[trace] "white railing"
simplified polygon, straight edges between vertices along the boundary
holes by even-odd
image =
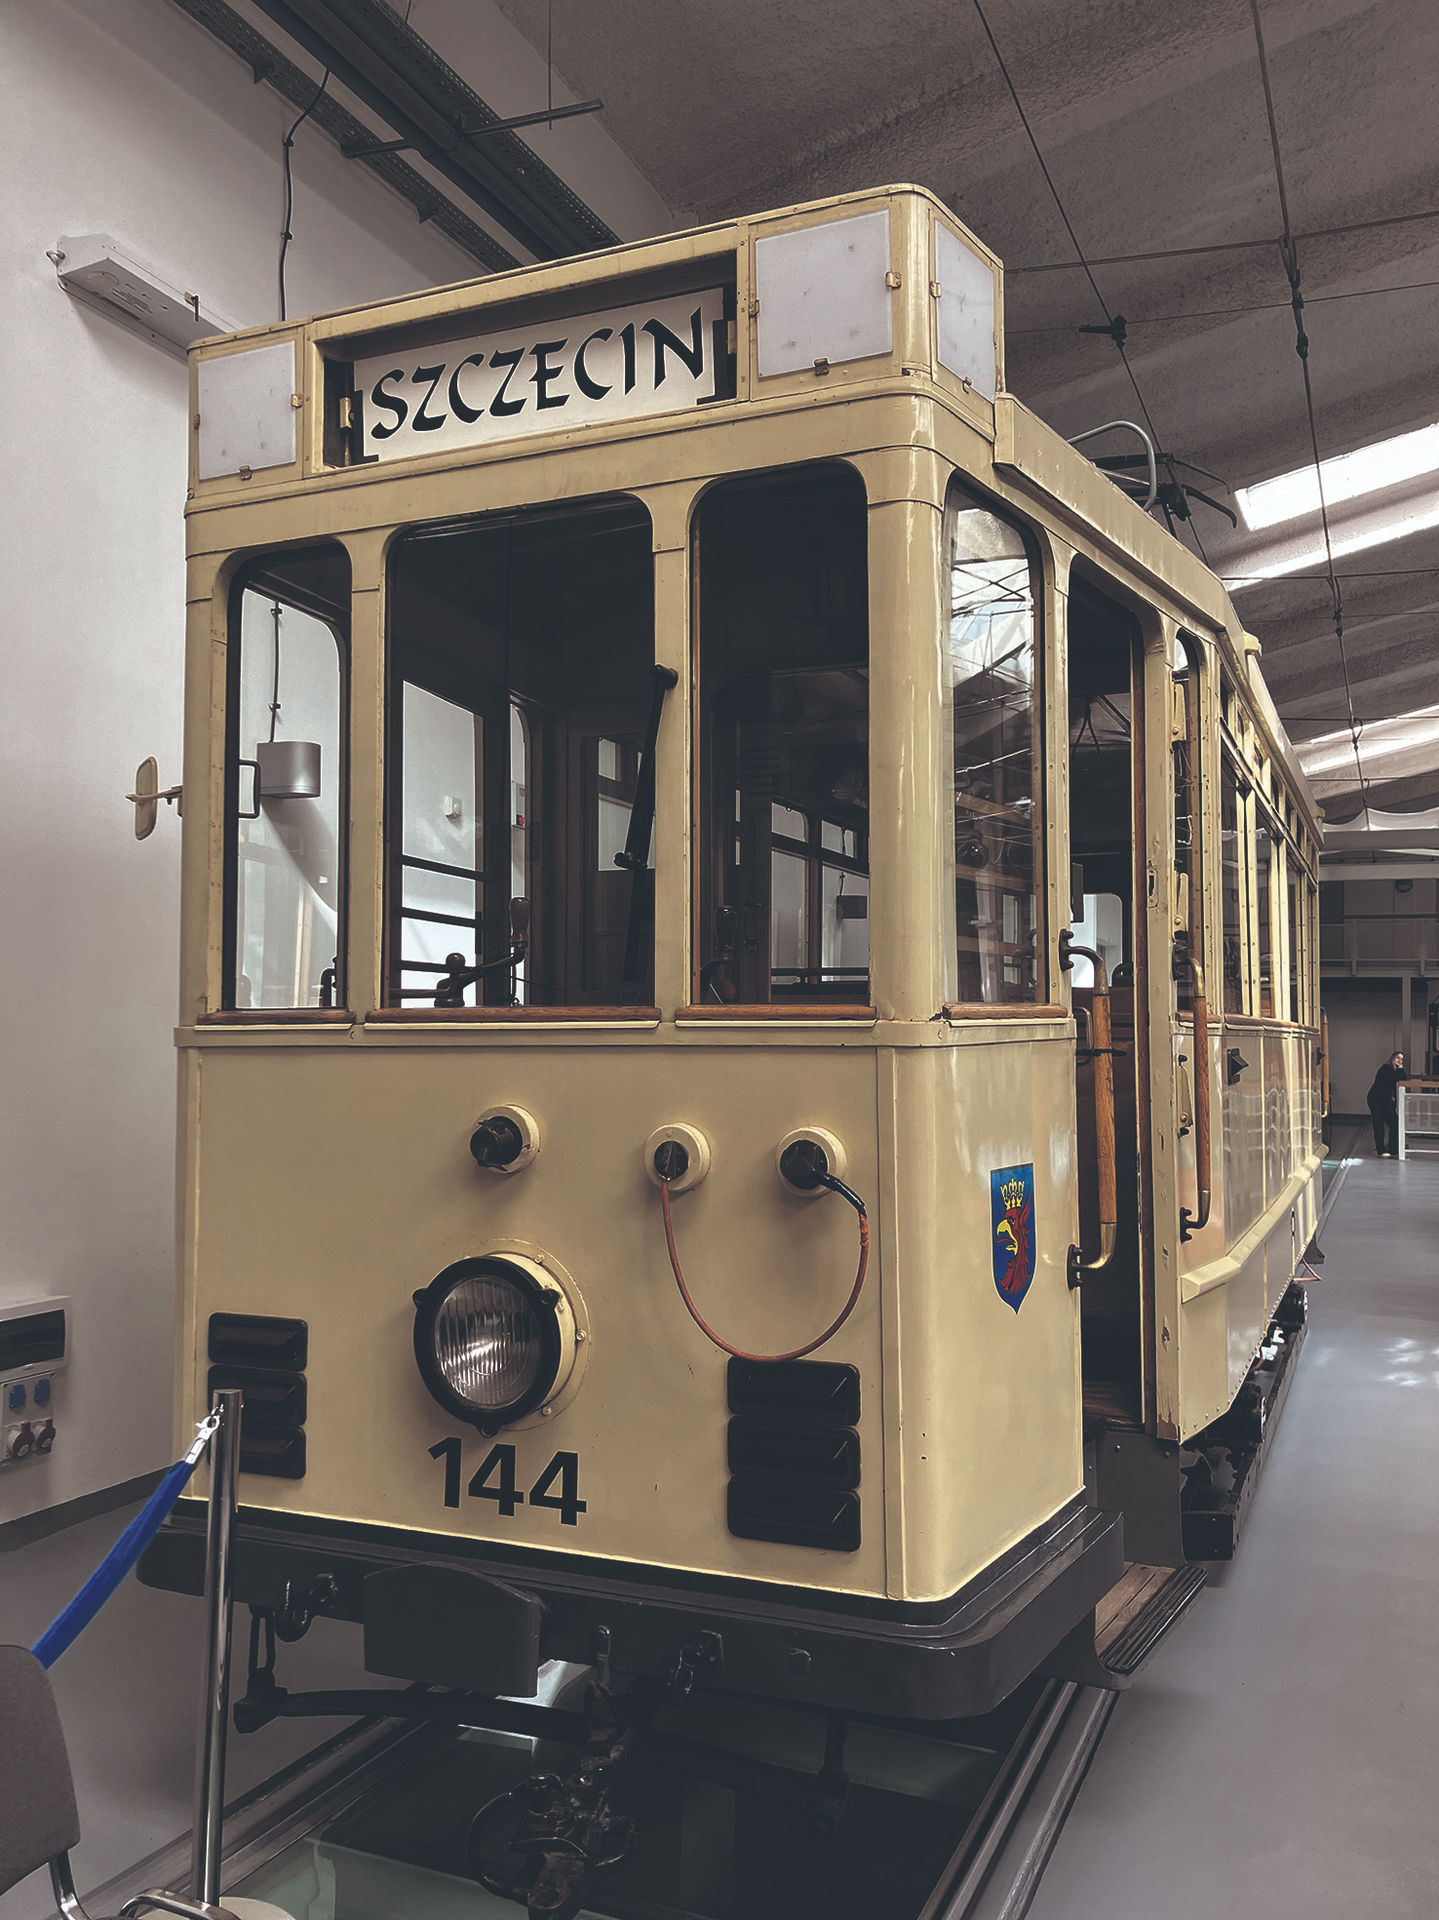
[[[1432,917],[1415,915],[1350,915],[1341,925],[1331,922],[1320,925],[1321,969],[1327,973],[1344,972],[1352,975],[1405,973],[1426,977],[1439,963],[1439,926]]]
[[[1398,1088],[1398,1156],[1401,1161],[1407,1157],[1412,1143],[1418,1138],[1428,1143],[1416,1151],[1424,1153],[1439,1153],[1439,1085],[1426,1085],[1416,1088],[1401,1084]]]

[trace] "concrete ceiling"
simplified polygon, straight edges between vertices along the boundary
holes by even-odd
[[[1077,329],[1105,323],[971,0],[552,0],[499,0],[503,12],[541,52],[552,24],[556,75],[580,98],[604,98],[603,124],[682,222],[701,222],[889,182],[914,181],[935,190],[1006,263],[1007,381],[1017,395],[1066,436],[1137,411],[1139,403],[1113,340]],[[1280,247],[1281,211],[1249,0],[1211,0],[1189,9],[1140,0],[985,0],[990,28],[1086,258],[1159,253],[1179,256],[1092,267],[1104,303],[1128,322],[1128,361],[1165,452],[1220,478],[1178,472],[1232,508],[1229,489],[1300,467],[1312,459],[1303,378]],[[1439,219],[1397,219],[1439,209],[1439,11],[1430,0],[1260,0],[1292,228],[1298,239],[1319,447],[1325,459],[1439,419]],[[1293,573],[1233,591],[1242,618],[1263,642],[1265,679],[1299,743],[1362,723],[1439,704],[1439,528],[1345,554],[1371,499],[1332,510],[1345,639],[1341,658],[1317,515],[1255,535],[1200,504],[1182,534],[1227,577],[1283,559],[1279,544],[1321,552]],[[1407,812],[1439,802],[1439,751],[1374,734],[1367,755],[1361,726],[1362,792],[1352,755],[1314,781],[1332,821],[1352,817],[1364,803]],[[1380,495],[1379,506],[1436,518],[1433,476]]]

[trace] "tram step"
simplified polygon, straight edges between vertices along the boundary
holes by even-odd
[[[1203,1566],[1188,1565],[1177,1569],[1129,1563],[1122,1578],[1095,1609],[1095,1647],[1103,1665],[1112,1673],[1128,1676],[1136,1672],[1160,1639],[1189,1608],[1207,1579]]]

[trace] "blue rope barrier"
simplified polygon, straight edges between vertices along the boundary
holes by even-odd
[[[64,1609],[32,1646],[31,1652],[47,1670],[64,1653],[105,1604],[148,1546],[192,1475],[219,1421],[213,1414],[202,1423],[195,1442],[183,1458],[168,1470],[154,1494]]]

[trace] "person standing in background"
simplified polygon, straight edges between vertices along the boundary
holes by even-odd
[[[1367,1096],[1367,1102],[1372,1120],[1377,1157],[1398,1157],[1398,1114],[1397,1085],[1404,1077],[1404,1054],[1397,1050],[1379,1068]]]

